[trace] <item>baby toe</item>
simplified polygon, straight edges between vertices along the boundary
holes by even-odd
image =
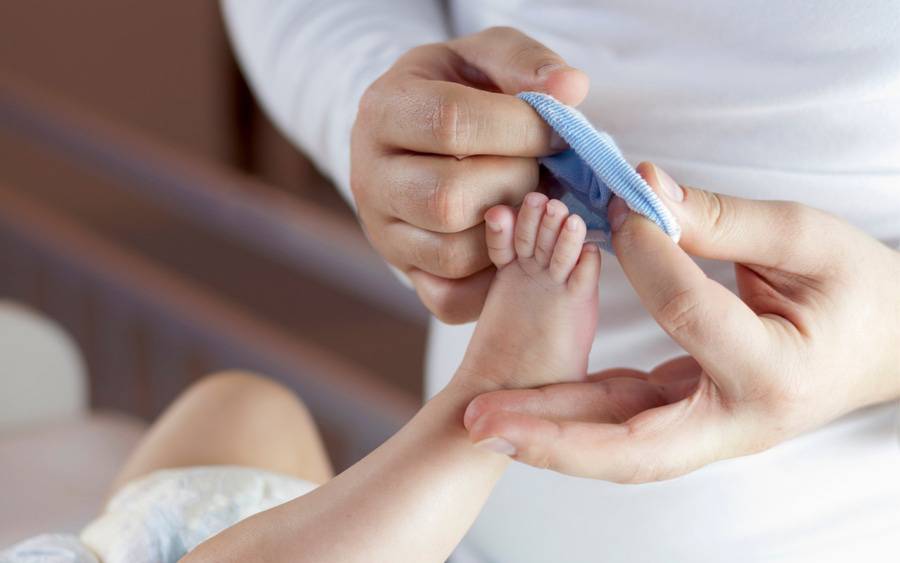
[[[585,222],[578,216],[573,214],[568,216],[560,233],[550,259],[549,270],[551,278],[558,283],[563,283],[567,281],[575,266],[581,253],[586,232]]]
[[[506,205],[498,205],[490,209],[485,213],[486,237],[486,243],[490,260],[498,269],[505,266],[514,260],[516,255],[514,245],[515,211]]]
[[[574,292],[579,294],[583,293],[586,295],[592,292],[596,292],[599,281],[601,266],[601,256],[599,248],[593,243],[583,245],[578,261],[569,277],[568,284],[569,289]]]
[[[547,267],[549,264],[560,233],[561,228],[568,215],[568,209],[560,200],[551,200],[546,205],[545,212],[540,224],[535,245],[535,261],[543,267]]]
[[[547,201],[547,197],[537,192],[527,194],[521,207],[516,221],[514,243],[515,249],[519,258],[531,258],[534,254],[538,229]]]

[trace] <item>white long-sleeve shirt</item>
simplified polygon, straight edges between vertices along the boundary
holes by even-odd
[[[778,2],[703,0],[609,0],[605,1],[453,0],[447,3],[422,0],[223,0],[225,16],[241,62],[258,97],[280,128],[324,169],[349,198],[349,136],[359,98],[365,88],[408,48],[497,25],[511,25],[538,39],[590,75],[592,88],[581,109],[593,122],[611,133],[630,161],[656,161],[681,182],[744,197],[796,200],[835,213],[893,246],[900,240],[900,1],[797,0]],[[781,561],[896,561],[900,552],[900,447],[897,404],[888,404],[863,410],[760,454],[716,464],[669,482],[632,486],[570,478],[516,464],[503,478],[463,545],[490,562]],[[601,323],[591,356],[592,370],[622,364],[646,369],[680,352],[641,307],[614,258],[603,262]],[[430,395],[447,382],[461,359],[473,326],[450,327],[433,322],[426,384]],[[733,288],[733,272],[729,265],[702,262],[709,276]]]

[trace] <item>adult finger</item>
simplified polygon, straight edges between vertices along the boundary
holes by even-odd
[[[680,356],[667,361],[653,369],[647,376],[647,381],[657,385],[668,402],[675,402],[692,394],[696,389],[702,375],[702,368],[695,359],[689,356]]]
[[[446,156],[416,155],[404,154],[382,159],[374,173],[389,180],[384,198],[372,198],[372,203],[386,213],[423,229],[446,233],[462,231],[480,224],[487,209],[500,204],[517,205],[528,192],[538,189],[539,169],[535,159],[491,156],[478,156],[462,159]]]
[[[688,356],[679,356],[666,361],[657,366],[647,374],[647,380],[654,383],[663,384],[687,380],[696,380],[701,374],[702,368],[698,363],[695,358]]]
[[[426,272],[415,269],[408,271],[407,275],[413,284],[420,299],[429,311],[446,324],[459,324],[476,320],[480,315],[491,283],[496,272],[495,268],[490,267],[462,279],[448,279],[432,275]]]
[[[363,97],[357,119],[376,136],[376,140],[388,150],[404,150],[461,157],[476,155],[535,157],[548,155],[565,148],[564,142],[552,134],[551,129],[527,103],[513,96],[482,90],[453,82],[419,79],[412,79],[404,83],[402,90],[371,88]]]
[[[377,243],[379,250],[389,262],[404,270],[415,268],[443,278],[457,279],[469,276],[489,266],[490,262],[485,241],[484,228],[481,224],[457,233],[438,233],[418,228],[404,222],[394,221],[384,227],[381,238]]]
[[[711,381],[707,380],[693,396],[676,403],[646,410],[622,424],[612,424],[548,418],[507,410],[492,411],[478,418],[469,429],[470,438],[477,444],[502,451],[521,462],[571,475],[628,483],[656,481],[678,476],[716,460],[737,455],[744,440],[739,434],[740,429],[717,400],[709,400],[708,394],[717,392]]]
[[[658,387],[642,379],[630,376],[633,370],[618,370],[617,376],[582,382],[562,383],[531,389],[498,390],[482,394],[472,400],[465,411],[464,426],[471,429],[481,417],[491,413],[507,411],[555,420],[573,419],[583,421],[616,423],[625,421],[642,411],[665,404],[662,394]]]
[[[826,214],[794,202],[752,200],[728,196],[700,189],[681,186],[659,167],[649,163],[638,165],[638,171],[662,198],[682,226],[682,236],[679,243],[690,254],[702,257],[770,267],[796,273],[812,273],[829,266],[829,252],[832,247],[827,241],[831,231],[838,228],[837,221]]]
[[[621,199],[615,198],[609,208],[610,221],[614,228],[612,240],[618,260],[644,306],[662,328],[715,377],[717,382],[733,397],[750,382],[742,382],[738,376],[740,366],[750,365],[765,351],[768,338],[761,320],[736,296],[724,287],[708,278],[695,262],[660,229],[647,219],[629,211]]]
[[[568,65],[562,57],[541,43],[513,28],[507,27],[493,27],[479,33],[450,41],[447,45],[457,53],[470,65],[479,71],[504,93],[513,94],[528,90],[541,91],[552,95],[564,103],[574,106],[581,102],[587,94],[589,86],[588,77],[583,72]]]

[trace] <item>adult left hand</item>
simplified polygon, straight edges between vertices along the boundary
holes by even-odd
[[[629,211],[620,199],[610,206],[614,246],[621,265],[644,305],[667,333],[691,355],[664,363],[649,373],[620,369],[608,372],[610,385],[591,383],[560,384],[534,390],[501,390],[478,396],[468,407],[464,421],[474,442],[495,438],[508,441],[515,460],[569,474],[621,482],[645,482],[675,477],[720,459],[755,453],[858,408],[900,398],[900,254],[834,216],[796,203],[746,200],[680,186],[657,167],[645,163],[637,169],[666,202],[684,229],[678,246],[651,222]],[[589,406],[601,395],[611,392],[624,375],[656,384],[668,404],[651,407],[618,424],[599,419]],[[735,262],[738,296],[706,276],[689,255]],[[604,381],[602,372],[592,379]]]

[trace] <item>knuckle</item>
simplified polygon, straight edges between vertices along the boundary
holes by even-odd
[[[780,203],[786,220],[789,220],[793,223],[800,224],[810,219],[813,209],[797,202],[789,201]]]
[[[464,216],[465,208],[464,193],[459,176],[451,173],[435,174],[427,191],[426,206],[426,212],[435,228],[445,232],[456,232],[464,229]]]
[[[357,119],[357,123],[365,123],[370,122],[382,106],[380,98],[380,80],[375,80],[363,93],[358,104]]]
[[[706,228],[704,229],[713,239],[718,240],[725,239],[729,236],[734,224],[734,208],[732,203],[727,199],[714,192],[702,190],[697,190],[696,193],[700,194],[701,206],[701,216]]]
[[[702,321],[699,317],[700,298],[695,288],[688,288],[676,292],[670,296],[664,297],[657,313],[657,320],[662,328],[673,337],[682,337],[693,340],[701,331]]]
[[[448,94],[442,94],[435,98],[430,118],[429,126],[431,134],[438,149],[447,154],[462,155],[467,154],[468,144],[468,139],[471,135],[471,126],[470,113],[462,101]]]
[[[821,218],[815,210],[811,208],[796,202],[779,202],[776,215],[775,227],[780,239],[790,246],[784,250],[789,256],[791,252],[790,248],[807,248],[809,244],[818,245],[821,241],[823,226],[820,222]]]
[[[853,274],[859,254],[858,239],[854,236],[848,236],[847,223],[827,212],[795,202],[779,202],[779,207],[776,212],[778,233],[782,242],[782,254],[777,266],[790,271],[795,258],[808,263],[813,253],[820,258],[814,266],[806,266],[815,269],[816,276],[833,277],[842,277]],[[813,277],[807,278],[798,275],[797,280],[807,284],[815,281]]]
[[[783,202],[782,207],[783,219],[782,223],[787,230],[789,235],[793,238],[803,239],[810,236],[815,236],[817,230],[821,227],[820,223],[822,218],[819,212],[808,206],[795,202]]]

